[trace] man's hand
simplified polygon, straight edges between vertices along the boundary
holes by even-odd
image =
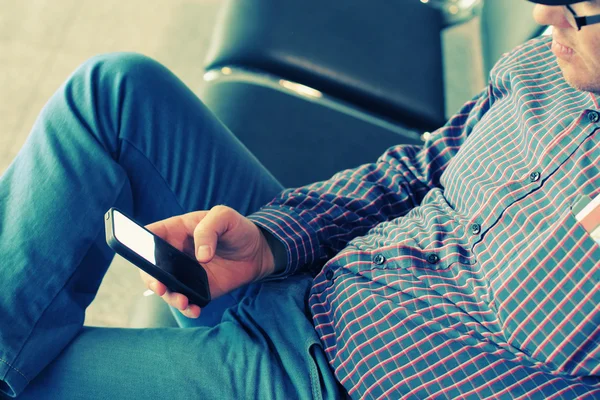
[[[150,224],[146,228],[178,249],[197,259],[204,267],[207,273],[212,298],[216,298],[246,284],[270,275],[274,270],[274,262],[273,255],[261,231],[254,223],[231,208],[223,206],[217,206],[208,211],[198,211],[170,218]],[[200,307],[188,303],[187,297],[182,294],[169,291],[166,286],[140,269],[140,274],[147,287],[163,298],[168,304],[180,310],[186,317],[197,318],[200,314]]]

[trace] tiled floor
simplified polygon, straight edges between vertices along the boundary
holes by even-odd
[[[202,64],[220,0],[0,0],[0,174],[4,171],[22,146],[37,115],[48,98],[77,66],[90,57],[99,53],[118,51],[135,51],[152,57],[163,63],[193,89],[199,88],[202,82]],[[86,325],[128,327],[130,315],[145,288],[141,285],[136,268],[119,259],[110,266],[96,299],[87,310]],[[475,20],[471,25],[460,27],[447,35],[446,80],[453,95],[448,102],[448,110],[453,113],[464,100],[471,97],[483,85],[479,63],[464,63],[466,58],[479,59],[477,42],[471,40],[478,28]]]

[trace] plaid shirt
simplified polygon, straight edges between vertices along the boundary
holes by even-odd
[[[285,275],[305,268],[319,268],[309,300],[315,326],[335,374],[353,398],[522,398],[547,399],[600,398],[600,249],[570,211],[577,194],[600,195],[600,109],[596,95],[576,90],[567,84],[550,49],[550,37],[532,40],[504,57],[490,73],[490,86],[465,106],[421,147],[402,145],[389,149],[377,162],[338,173],[328,181],[286,191],[250,218],[285,243],[288,257]]]

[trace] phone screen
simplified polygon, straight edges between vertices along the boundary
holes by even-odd
[[[205,278],[205,273],[202,266],[195,260],[176,249],[166,242],[143,228],[115,209],[113,215],[113,219],[114,235],[117,240],[141,257],[165,272],[173,276],[179,281],[193,288],[200,288],[204,286]]]

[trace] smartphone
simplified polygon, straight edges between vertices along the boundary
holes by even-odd
[[[211,300],[207,274],[204,268],[193,258],[182,252],[134,221],[116,208],[111,208],[105,215],[105,222],[106,240],[109,246],[117,253],[165,285],[171,291],[181,293],[188,297],[190,302],[204,308]]]

